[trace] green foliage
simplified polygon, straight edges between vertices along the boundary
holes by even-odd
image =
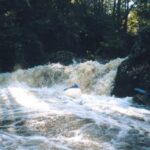
[[[137,13],[138,12],[134,10],[132,11],[131,11],[128,18],[129,18],[128,21],[128,32],[133,34],[136,35],[138,34],[139,28],[139,17]]]
[[[150,43],[149,45],[150,37],[150,2],[147,0],[144,1],[140,0],[139,0],[135,9],[136,12],[138,17],[138,30],[139,28],[138,32],[138,36],[137,34],[138,40],[136,41],[136,45],[134,47],[134,51],[136,51],[137,50],[139,54],[142,51],[146,51],[148,50],[149,52],[150,48]]]

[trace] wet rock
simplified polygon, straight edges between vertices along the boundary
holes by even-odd
[[[149,92],[150,90],[150,51],[144,51],[144,50],[139,53],[135,53],[130,55],[129,58],[122,62],[123,63],[119,66],[116,78],[114,85],[114,90],[113,88],[112,94],[119,97],[132,96],[134,96],[139,102],[144,103],[146,102],[146,98],[142,97],[142,100],[138,100],[140,99],[135,97],[137,93],[133,90],[136,88],[140,88],[144,89]]]
[[[150,97],[149,96],[137,94],[137,95],[134,96],[133,100],[138,103],[140,104],[149,105],[150,105]]]

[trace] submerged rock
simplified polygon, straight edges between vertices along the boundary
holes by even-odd
[[[147,91],[143,89],[139,88],[135,88],[134,91],[137,93],[133,98],[134,101],[140,104],[149,105],[150,105],[150,93]]]
[[[81,96],[82,92],[81,94],[81,90],[78,84],[75,84],[70,87],[65,89],[64,88],[64,93],[65,95],[73,98],[77,98]]]
[[[146,91],[150,91],[150,51],[143,51],[138,54],[136,54],[129,56],[129,58],[122,62],[123,63],[119,66],[117,74],[114,85],[114,88],[112,92],[113,95],[121,97],[130,96],[136,96],[137,93],[136,93],[134,89],[138,87],[139,87],[146,90]],[[144,97],[144,101],[146,100]]]
[[[150,97],[145,95],[136,94],[133,99],[134,101],[140,104],[149,105],[150,105]]]

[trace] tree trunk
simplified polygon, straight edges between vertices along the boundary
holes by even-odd
[[[101,0],[101,7],[103,13],[104,7],[104,0]]]
[[[129,0],[125,0],[125,10],[124,21],[123,28],[126,33],[127,31],[127,25],[128,21],[129,9]]]
[[[115,19],[116,13],[116,0],[114,0],[113,9],[113,16]]]
[[[31,7],[30,1],[28,0],[26,0],[26,2],[29,8],[30,7]]]
[[[120,23],[121,20],[121,13],[120,15],[121,11],[120,8],[121,10],[121,0],[118,0],[117,7],[117,17],[118,25],[120,28],[121,22]]]

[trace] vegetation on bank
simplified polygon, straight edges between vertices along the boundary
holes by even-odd
[[[150,0],[0,0],[0,51],[0,71],[2,72],[11,71],[19,67],[26,68],[41,64],[44,64],[48,62],[57,62],[57,61],[68,64],[73,57],[90,59],[103,58],[109,58],[124,57],[130,54],[138,53],[146,50],[150,50],[149,42],[150,36]]]

